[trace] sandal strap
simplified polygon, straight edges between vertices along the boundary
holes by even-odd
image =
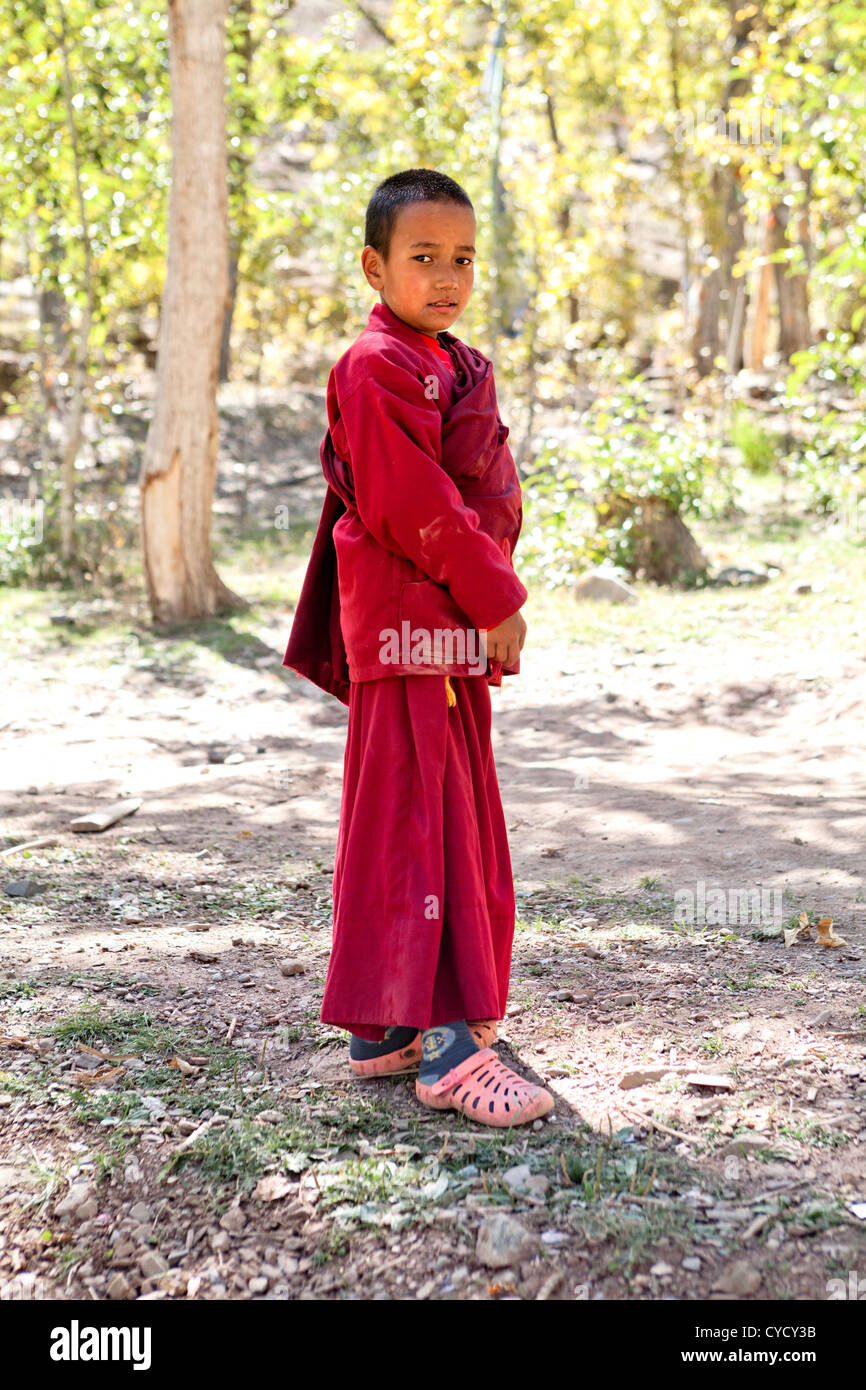
[[[483,1066],[499,1060],[495,1051],[491,1048],[485,1048],[474,1053],[451,1069],[442,1077],[430,1086],[430,1090],[437,1095],[441,1095],[451,1089]]]

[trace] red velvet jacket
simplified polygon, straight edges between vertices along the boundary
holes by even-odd
[[[501,684],[501,662],[478,663],[476,629],[493,627],[520,609],[528,594],[514,572],[511,557],[523,521],[519,480],[497,407],[491,363],[448,332],[438,334],[454,365],[454,374],[426,338],[379,303],[372,310],[365,330],[331,370],[327,391],[328,430],[320,452],[329,487],[283,663],[348,703],[348,682],[411,674],[486,674],[489,684]],[[505,673],[518,673],[519,662]]]

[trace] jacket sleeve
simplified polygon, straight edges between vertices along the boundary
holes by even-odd
[[[338,405],[350,457],[358,514],[363,524],[381,545],[412,560],[427,576],[445,587],[476,628],[494,627],[517,611],[527,599],[527,592],[500,548],[479,526],[479,514],[466,505],[456,485],[441,465],[442,414],[435,400],[427,398],[424,383],[408,368],[380,358],[373,369]]]

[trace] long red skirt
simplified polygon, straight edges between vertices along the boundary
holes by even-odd
[[[506,1007],[515,916],[515,904],[509,848],[491,744],[491,699],[484,676],[452,678],[457,704],[449,708],[443,675],[391,676],[351,685],[341,810],[333,879],[333,943],[320,1018],[370,1041],[381,1041],[388,1026],[429,1027],[460,1019],[503,1018]]]

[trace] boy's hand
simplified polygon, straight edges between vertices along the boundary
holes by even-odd
[[[480,629],[482,643],[488,660],[499,660],[505,667],[514,665],[524,644],[527,627],[519,611],[494,628]]]

